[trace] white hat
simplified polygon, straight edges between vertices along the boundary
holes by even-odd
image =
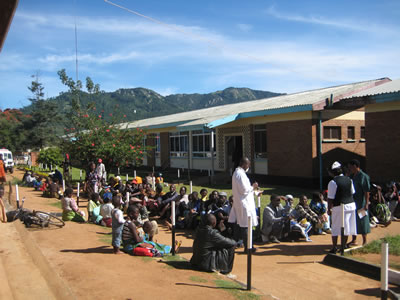
[[[119,176],[114,177],[119,181],[121,181],[121,177]]]
[[[333,170],[341,167],[341,164],[339,162],[335,161],[332,165],[331,169]]]
[[[292,200],[293,200],[293,196],[290,194],[286,195],[285,198],[289,200],[289,199]]]

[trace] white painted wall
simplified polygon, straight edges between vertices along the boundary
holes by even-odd
[[[188,158],[179,158],[171,157],[170,160],[170,166],[173,168],[188,168]]]
[[[261,159],[259,158],[254,160],[254,169],[255,167],[254,173],[257,174],[268,175],[268,159]]]

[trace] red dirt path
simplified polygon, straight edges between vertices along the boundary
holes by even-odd
[[[111,254],[111,246],[103,242],[109,230],[96,225],[69,223],[62,229],[56,230],[32,230],[29,234],[36,240],[44,255],[77,297],[81,299],[134,299],[146,297],[157,299],[175,299],[186,297],[201,299],[224,297],[224,299],[234,299],[232,295],[221,289],[215,289],[214,280],[218,278],[213,274],[173,268],[155,259],[149,260],[124,254],[118,256]],[[330,247],[330,235],[326,236],[312,236],[313,243],[298,242],[256,246],[258,251],[253,255],[253,285],[259,293],[283,299],[360,299],[379,296],[379,282],[320,264]],[[59,200],[42,198],[38,192],[34,192],[31,188],[21,188],[20,195],[26,197],[25,207],[47,211],[60,212],[59,208],[49,205]],[[246,283],[246,255],[236,254],[233,273],[237,275],[240,282]],[[178,232],[177,237],[183,241],[180,253],[183,258],[190,259],[192,242],[191,233]],[[369,240],[400,232],[400,223],[396,222],[387,228],[376,228],[369,236]],[[160,243],[170,243],[171,238],[170,233],[162,227],[157,239]],[[81,201],[81,207],[86,206],[86,201]],[[196,282],[200,278],[203,282]]]

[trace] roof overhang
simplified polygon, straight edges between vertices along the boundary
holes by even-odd
[[[8,32],[14,15],[18,4],[18,0],[4,0],[0,1],[0,53],[2,49]]]

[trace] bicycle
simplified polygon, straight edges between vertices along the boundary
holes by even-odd
[[[18,219],[23,222],[26,227],[31,227],[33,224],[42,228],[54,226],[61,228],[66,224],[62,219],[58,217],[53,214],[41,211],[32,211],[28,209],[23,208],[23,204],[22,206],[15,210],[7,212],[7,221],[12,222]]]

